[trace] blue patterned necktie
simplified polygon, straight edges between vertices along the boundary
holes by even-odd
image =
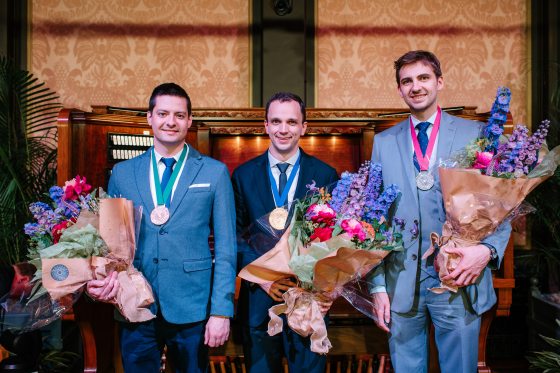
[[[289,166],[289,163],[279,163],[275,166],[280,170],[279,183],[278,194],[281,196],[286,185],[287,181],[287,176],[286,172]]]
[[[175,158],[171,157],[172,158],[166,158],[162,157],[161,160],[164,163],[166,167],[161,180],[161,187],[162,193],[164,192],[167,185],[169,181],[173,171],[173,167],[176,162]],[[165,201],[166,206],[168,207],[170,206],[171,192],[167,201]]]
[[[429,122],[421,122],[416,125],[416,127],[418,130],[417,138],[423,155],[425,156],[425,154],[429,141],[428,134],[427,136],[427,131],[428,127],[432,124]],[[420,168],[417,157],[416,152],[414,152],[413,159],[414,164],[417,170],[420,171]]]

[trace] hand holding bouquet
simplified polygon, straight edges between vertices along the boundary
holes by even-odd
[[[560,162],[560,148],[558,147],[547,153],[543,146],[550,122],[544,120],[533,135],[529,136],[527,127],[520,125],[516,126],[510,137],[502,136],[511,94],[509,89],[500,87],[489,120],[480,137],[451,159],[443,163],[439,169],[440,182],[446,214],[446,218],[441,237],[432,233],[432,248],[425,254],[424,258],[439,250],[436,259],[436,265],[441,279],[454,271],[460,259],[456,254],[448,252],[449,248],[474,246],[492,233],[506,220],[521,214],[519,207],[530,192],[554,173],[557,166]],[[456,292],[458,287],[449,282],[442,282],[440,287],[431,290],[438,293],[446,291]]]
[[[36,285],[30,301],[48,294],[54,301],[81,292],[85,284],[92,279],[103,279],[114,271],[118,273],[120,288],[113,302],[126,319],[136,322],[148,320],[155,317],[147,308],[154,301],[151,288],[141,273],[136,270],[132,264],[134,258],[137,228],[134,222],[141,222],[137,215],[142,213],[134,210],[132,202],[122,198],[107,198],[102,190],[93,190],[83,177],[78,176],[61,187],[55,186],[50,189],[50,195],[53,201],[53,205],[37,202],[29,207],[36,221],[25,225],[25,231],[30,237],[30,262],[39,268],[34,279]]]
[[[295,203],[291,224],[274,248],[244,268],[239,275],[243,279],[259,284],[266,289],[275,281],[288,277],[296,277],[299,287],[292,288],[283,294],[284,303],[274,306],[269,311],[270,319],[268,331],[271,336],[282,331],[282,319],[278,316],[285,313],[289,327],[304,337],[311,336],[311,350],[320,353],[327,353],[331,346],[319,303],[336,299],[341,293],[344,286],[369,272],[392,250],[402,249],[402,231],[405,223],[399,219],[392,219],[392,211],[400,193],[395,184],[382,189],[382,171],[380,165],[367,162],[355,173],[344,172],[330,195],[325,188],[317,188],[313,185],[309,186],[310,192],[306,198]]]

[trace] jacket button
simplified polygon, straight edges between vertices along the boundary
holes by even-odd
[[[164,228],[160,228],[159,233],[161,235],[163,235],[167,233],[167,232]]]
[[[158,264],[159,261],[158,258],[154,258],[153,261],[154,264]]]
[[[411,258],[413,261],[417,260],[417,255],[416,254],[412,254],[411,257]]]

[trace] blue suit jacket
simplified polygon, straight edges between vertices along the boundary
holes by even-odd
[[[380,266],[373,271],[371,281],[375,286],[385,286],[391,301],[391,310],[404,313],[412,309],[418,269],[418,261],[430,246],[430,232],[441,234],[443,223],[446,222],[438,171],[434,170],[435,184],[431,190],[424,192],[417,189],[415,182],[416,170],[412,161],[413,150],[410,135],[409,118],[375,136],[372,157],[372,162],[382,163],[383,169],[383,180],[385,185],[397,184],[402,192],[396,215],[406,220],[406,229],[404,233],[405,251],[391,253]],[[447,159],[455,152],[464,147],[472,140],[478,137],[482,124],[442,113],[436,157],[436,167],[438,161]],[[493,306],[496,300],[491,277],[491,270],[487,267],[474,285],[465,288],[473,310],[479,315]],[[501,225],[495,233],[482,241],[496,247],[501,262],[511,231],[509,222]],[[420,235],[414,240],[410,231],[415,220],[419,221]],[[423,203],[419,203],[420,193]]]
[[[149,182],[149,170],[151,166],[151,148],[140,156],[115,165],[109,183],[108,191],[111,196],[122,197],[132,200],[135,206],[142,206],[143,214],[134,262],[134,266],[142,272],[152,287],[156,301],[152,308],[154,313],[160,310],[166,321],[177,324],[190,323],[204,320],[210,315],[233,316],[233,301],[235,288],[236,262],[235,215],[233,195],[228,170],[224,164],[201,154],[191,146],[183,171],[179,179],[170,206],[170,218],[165,224],[158,226],[152,223],[149,216],[154,207]],[[207,241],[212,227],[214,232],[214,261]]]
[[[247,242],[243,236],[251,223],[272,211],[275,207],[268,176],[268,155],[266,151],[265,153],[241,165],[233,172],[232,179],[237,213],[238,255],[238,266],[239,270],[260,256]],[[276,302],[258,286],[242,281],[238,305],[237,317],[245,325],[252,327],[260,326],[269,321],[268,310]],[[304,197],[308,191],[306,185],[315,181],[318,187],[330,185],[339,179],[336,170],[318,159],[307,154],[300,149],[301,153],[299,175],[294,198],[298,199]]]

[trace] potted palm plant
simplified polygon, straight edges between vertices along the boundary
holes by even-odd
[[[0,259],[11,264],[23,260],[26,252],[26,238],[23,231],[24,223],[30,219],[28,207],[32,201],[43,200],[45,191],[56,181],[56,157],[57,141],[56,118],[61,107],[57,95],[30,73],[19,69],[5,57],[0,57]]]

